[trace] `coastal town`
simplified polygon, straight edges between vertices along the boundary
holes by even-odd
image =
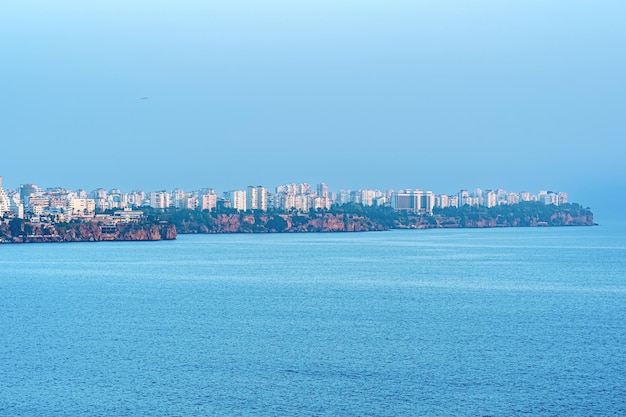
[[[176,239],[177,234],[220,233],[315,232],[345,232],[440,228],[594,225],[592,211],[570,203],[566,192],[541,191],[535,194],[501,190],[462,190],[455,194],[437,194],[419,189],[386,190],[350,190],[330,191],[327,184],[321,183],[314,187],[305,183],[279,185],[272,192],[263,186],[249,186],[245,189],[219,193],[211,188],[189,191],[178,189],[147,192],[138,190],[126,193],[118,189],[106,190],[101,188],[91,191],[56,188],[41,188],[34,184],[22,184],[17,190],[4,190],[0,176],[0,243],[168,240]]]
[[[0,218],[13,218],[44,221],[48,219],[61,222],[94,217],[103,213],[110,213],[116,220],[125,221],[136,220],[141,214],[141,207],[159,210],[172,209],[220,211],[227,210],[239,212],[254,211],[266,212],[283,211],[307,212],[311,210],[329,210],[332,206],[354,203],[364,206],[390,207],[394,210],[431,216],[435,209],[457,208],[465,206],[490,208],[503,205],[510,205],[533,201],[557,206],[569,203],[567,192],[541,191],[534,193],[525,191],[513,192],[500,189],[486,189],[462,190],[454,194],[438,194],[420,189],[380,190],[367,189],[330,191],[328,184],[320,183],[314,187],[306,183],[278,185],[273,191],[263,186],[248,186],[244,189],[226,191],[221,193],[212,188],[187,191],[181,189],[151,191],[135,190],[127,193],[119,189],[71,190],[59,187],[41,188],[34,184],[21,184],[17,190],[4,190],[0,176]]]

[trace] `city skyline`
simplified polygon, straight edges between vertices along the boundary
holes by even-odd
[[[60,189],[70,191],[83,191],[89,193],[97,192],[99,190],[103,190],[108,193],[115,190],[124,193],[131,193],[137,191],[149,192],[158,191],[164,191],[172,193],[178,190],[182,190],[188,192],[193,191],[212,190],[220,194],[235,191],[244,190],[249,187],[262,187],[268,190],[276,190],[282,187],[291,186],[297,186],[318,187],[322,185],[326,187],[326,192],[331,192],[335,193],[345,191],[375,190],[385,192],[407,190],[425,190],[433,192],[433,188],[415,185],[411,186],[393,187],[350,187],[332,186],[325,182],[314,181],[304,182],[290,181],[274,185],[268,185],[253,182],[249,182],[245,186],[241,185],[227,188],[217,187],[213,184],[205,184],[199,187],[188,187],[176,186],[171,188],[165,187],[148,188],[146,187],[134,187],[129,189],[122,187],[114,186],[80,187],[71,187],[58,184],[54,185],[45,184],[41,186],[39,182],[21,182],[16,186],[6,180],[6,177],[0,175],[0,189],[19,191],[20,187],[25,186],[35,186],[41,191]],[[519,193],[539,193],[543,192],[556,193],[564,191],[558,190],[547,187],[540,187],[534,190],[530,188],[525,188],[515,191],[510,191],[502,187],[487,187],[475,186],[473,187],[462,187],[454,191],[445,191],[437,190],[435,194],[446,194],[451,195],[463,191],[468,191],[473,192],[477,190],[487,191],[496,190]],[[6,184],[10,184],[7,188]]]
[[[375,189],[334,190],[326,183],[319,183],[314,186],[308,183],[292,183],[277,185],[272,191],[263,185],[249,186],[242,190],[217,191],[213,188],[205,187],[195,190],[140,190],[124,191],[120,189],[109,189],[98,188],[88,192],[83,189],[71,189],[59,187],[43,188],[35,184],[22,184],[17,190],[4,190],[2,176],[0,176],[0,217],[7,213],[12,217],[52,216],[70,219],[76,216],[91,216],[108,210],[133,209],[150,206],[154,209],[165,209],[169,208],[199,210],[232,209],[239,211],[257,210],[261,211],[282,210],[308,211],[312,209],[329,209],[333,206],[354,203],[370,206],[389,206],[398,211],[409,211],[421,214],[433,214],[433,209],[438,208],[473,206],[495,207],[501,205],[512,205],[527,201],[536,201],[556,206],[570,202],[567,192],[544,190],[534,193],[526,191],[509,191],[501,188],[487,189],[476,188],[470,191],[463,189],[455,193],[436,193],[429,189],[409,188],[379,190]]]

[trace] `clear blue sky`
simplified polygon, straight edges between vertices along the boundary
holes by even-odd
[[[4,176],[6,189],[30,182],[44,187],[154,189],[214,187],[221,191],[258,183],[269,187],[288,182],[328,182],[332,188],[422,188],[451,194],[462,188],[504,188],[514,191],[565,190],[577,201],[592,208],[626,200],[626,2],[601,0],[385,1],[285,1],[120,1],[93,2],[61,0],[57,1],[4,1],[0,7],[0,175]],[[603,196],[610,189],[618,196]]]

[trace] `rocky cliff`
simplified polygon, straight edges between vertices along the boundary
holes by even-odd
[[[20,219],[15,219],[0,225],[0,242],[5,243],[69,242],[123,241],[148,241],[176,239],[177,234],[175,225],[161,223],[157,224],[149,223],[119,223],[115,225],[103,225],[96,222],[34,224]]]
[[[411,228],[418,229],[443,228],[482,228],[505,227],[531,227],[554,226],[591,226],[595,225],[592,214],[585,214],[573,215],[569,213],[561,212],[556,212],[547,217],[537,216],[520,216],[516,217],[508,216],[498,216],[492,217],[481,215],[474,215],[444,216],[440,215],[432,216],[425,216],[409,215],[397,221],[394,228],[403,229]]]
[[[366,217],[347,214],[315,213],[295,214],[237,214],[218,214],[206,219],[203,223],[196,222],[182,221],[178,223],[178,232],[183,233],[252,233],[285,232],[289,233],[304,232],[349,232],[383,230],[389,229]]]
[[[288,212],[224,213],[190,210],[179,210],[175,209],[162,212],[150,212],[149,219],[175,224],[179,233],[256,233],[279,232],[293,233],[300,232],[340,232],[377,231],[394,229],[459,228],[515,227],[586,225],[594,225],[592,211],[573,204],[556,207],[534,202],[521,204],[489,208],[483,207],[466,207],[442,210],[432,215],[420,215],[403,212],[396,212],[390,207],[365,207],[354,204],[347,207],[336,207],[328,211]]]

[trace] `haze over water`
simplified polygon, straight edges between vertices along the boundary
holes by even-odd
[[[5,81],[0,99],[0,173],[13,190],[25,182],[47,187],[165,190],[211,187],[224,191],[259,184],[269,187],[290,182],[327,183],[334,189],[424,189],[447,194],[474,188],[537,191],[542,189],[568,192],[571,200],[592,208],[601,222],[626,204],[625,99],[626,2],[622,0],[568,1],[508,0],[444,0],[332,1],[234,0],[226,2],[187,0],[172,2],[110,0],[103,2],[29,0],[3,2],[0,12],[0,47]]]
[[[0,335],[0,413],[8,415],[423,415],[596,415],[617,416],[626,413],[626,243],[624,226],[406,231],[334,234],[182,235],[175,241],[86,244],[10,245],[0,246]]]

